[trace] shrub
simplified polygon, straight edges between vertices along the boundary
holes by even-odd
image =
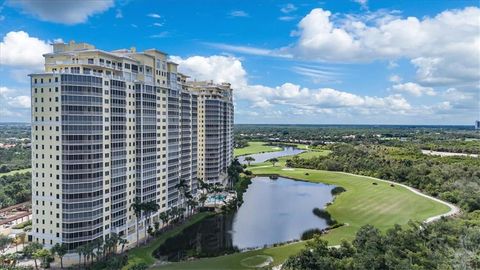
[[[313,214],[320,218],[325,219],[327,224],[327,225],[332,226],[338,223],[337,222],[337,221],[332,218],[330,214],[327,210],[318,208],[314,208],[313,210]]]
[[[331,190],[331,194],[334,196],[346,191],[346,189],[340,186],[338,186],[336,187]]]
[[[11,228],[13,229],[23,229],[28,226],[31,226],[32,225],[32,221],[30,220],[17,224],[16,225]]]
[[[314,229],[310,229],[303,232],[301,236],[301,240],[307,240],[311,239],[316,235],[321,235],[323,233],[321,229],[316,228]]]

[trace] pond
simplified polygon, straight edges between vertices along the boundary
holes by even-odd
[[[228,215],[217,215],[206,219],[188,228],[181,234],[170,239],[155,252],[157,257],[163,260],[178,261],[190,256],[216,256],[237,251],[239,249],[252,248],[299,239],[301,238],[302,233],[310,229],[323,229],[327,227],[327,221],[313,214],[312,210],[317,207],[322,208],[333,199],[331,192],[334,186],[318,183],[313,183],[293,180],[281,177],[273,180],[268,177],[255,177],[244,195],[244,202],[236,213]]]
[[[239,156],[238,158],[239,162],[243,164],[247,164],[246,160],[245,162],[245,157],[249,156],[254,158],[256,160],[250,163],[252,164],[261,163],[266,161],[272,158],[277,158],[285,156],[290,156],[299,154],[305,151],[292,146],[285,146],[284,145],[283,150],[274,152],[261,153],[248,155],[244,156]]]

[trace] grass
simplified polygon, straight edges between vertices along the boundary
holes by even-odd
[[[271,152],[280,151],[283,149],[275,146],[267,145],[266,146],[266,142],[258,142],[250,141],[252,142],[248,142],[249,146],[242,148],[238,148],[234,149],[234,156],[240,156],[258,153]]]
[[[326,156],[332,152],[329,150],[311,150],[298,154],[299,158],[302,158],[307,159],[316,157],[321,156]],[[287,159],[292,157],[283,157],[281,158],[286,160]]]
[[[183,230],[188,227],[202,220],[207,217],[213,214],[209,212],[203,212],[194,215],[185,223],[177,226],[166,232],[161,234],[161,235],[146,245],[135,248],[128,251],[128,261],[127,265],[123,267],[124,270],[128,269],[133,266],[140,263],[145,263],[149,265],[153,264],[156,260],[153,256],[153,252],[169,238],[174,236],[178,234]]]
[[[308,150],[306,151],[301,153],[295,156],[297,156],[301,158],[307,158],[305,159],[321,156],[326,156],[330,154],[332,152],[329,150]],[[252,164],[249,168],[249,170],[254,170],[252,169],[270,166],[272,166],[271,162],[265,161],[266,162]],[[283,156],[285,157],[280,157],[278,158],[279,162],[275,164],[277,165],[276,166],[284,167],[286,162],[286,160],[290,159],[294,156]]]
[[[337,245],[343,240],[351,241],[361,226],[368,224],[372,224],[384,232],[395,224],[405,225],[409,220],[422,221],[429,217],[444,213],[449,211],[449,207],[416,194],[406,188],[396,185],[392,186],[388,183],[374,180],[361,176],[350,175],[338,172],[302,169],[283,170],[285,161],[289,157],[281,157],[279,163],[274,167],[269,163],[256,164],[250,168],[254,174],[259,175],[277,174],[281,176],[305,181],[325,183],[344,187],[346,191],[337,196],[334,203],[327,207],[328,211],[335,220],[346,225],[335,229],[322,237],[332,245]],[[167,270],[184,269],[249,269],[241,264],[243,260],[260,255],[274,258],[273,266],[280,264],[291,255],[298,253],[304,247],[305,241],[287,245],[211,258],[205,258],[193,261],[169,264],[155,269]],[[305,156],[320,155],[328,155],[326,151],[310,151],[300,154]],[[378,185],[372,185],[374,181]]]
[[[244,266],[246,260],[256,258],[260,255],[262,256],[271,256],[274,260],[273,265],[279,264],[287,259],[291,255],[297,253],[304,248],[304,242],[297,243],[265,249],[251,251],[210,258],[204,258],[189,262],[174,263],[155,268],[153,269],[170,270],[204,269],[206,270],[213,269],[252,269]]]
[[[15,170],[8,172],[4,173],[0,173],[0,177],[3,176],[7,176],[17,174],[17,173],[20,174],[26,173],[31,171],[30,167],[25,169]]]

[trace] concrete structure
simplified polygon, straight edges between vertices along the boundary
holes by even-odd
[[[480,120],[476,120],[478,121],[475,121],[475,128],[476,130],[480,130]]]
[[[190,82],[189,85],[192,91],[198,93],[198,177],[209,183],[219,183],[226,184],[227,176],[227,167],[231,164],[233,157],[233,113],[232,90],[229,83],[218,84],[203,81],[205,82]]]
[[[161,207],[158,213],[153,213],[151,223],[158,221],[158,214],[178,204],[178,191],[176,187],[181,178],[189,183],[192,194],[196,191],[197,171],[197,92],[191,92],[187,86],[186,77],[177,73],[176,64],[168,62],[166,54],[155,49],[138,52],[133,48],[109,52],[97,49],[89,44],[71,42],[67,44],[55,44],[53,53],[45,54],[45,72],[31,75],[32,107],[32,182],[33,240],[50,247],[57,243],[66,243],[71,251],[81,245],[99,238],[105,238],[113,232],[125,238],[132,244],[136,242],[136,230],[143,231],[144,216],[138,229],[135,216],[130,206],[136,198],[143,202],[156,201]],[[222,171],[231,157],[231,140],[221,143]],[[222,137],[232,133],[230,128],[222,131]]]

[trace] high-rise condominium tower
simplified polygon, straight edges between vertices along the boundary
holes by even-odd
[[[184,75],[177,73],[177,65],[168,61],[166,54],[154,49],[138,52],[134,49],[109,52],[97,49],[89,44],[71,42],[67,44],[54,44],[53,52],[45,55],[45,72],[31,75],[32,105],[32,181],[33,239],[48,247],[58,243],[66,243],[71,251],[81,245],[99,238],[105,238],[112,233],[117,233],[133,244],[136,240],[136,230],[143,231],[145,217],[141,217],[138,228],[134,212],[130,207],[135,200],[142,202],[155,201],[160,205],[159,211],[151,215],[151,222],[158,221],[158,213],[181,203],[178,185],[182,179],[190,192],[195,195],[197,184],[197,121],[202,124],[202,134],[208,134],[209,126],[203,124],[209,117],[200,116],[202,123],[197,118],[197,114],[210,113],[210,109],[196,109],[210,103],[210,98],[204,98],[210,86],[200,91],[192,91]],[[229,105],[217,103],[212,110],[218,110],[218,122],[229,126],[225,129],[215,124],[219,150],[215,152],[219,161],[218,172],[223,171],[231,158],[231,139],[223,139],[231,133],[232,115],[226,116],[226,108],[231,113],[231,97]],[[212,93],[212,102],[217,100]]]
[[[198,93],[198,132],[199,136],[198,143],[198,177],[209,183],[219,183],[226,184],[227,178],[227,167],[231,164],[233,156],[233,113],[232,90],[229,83],[217,84],[205,82],[194,82],[190,83],[191,91]]]

